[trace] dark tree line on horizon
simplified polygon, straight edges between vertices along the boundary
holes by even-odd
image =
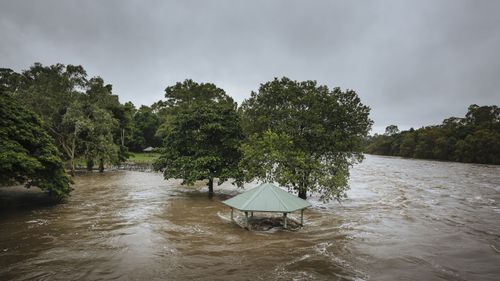
[[[407,157],[408,158],[430,159],[471,163],[491,164],[500,165],[500,109],[497,105],[487,106],[479,106],[474,104],[469,106],[468,111],[464,118],[453,117],[447,118],[439,125],[429,126],[400,132],[396,125],[391,125],[386,128],[385,134],[368,137],[365,152],[372,154]]]

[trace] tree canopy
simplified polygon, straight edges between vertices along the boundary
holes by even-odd
[[[36,63],[27,70],[17,73],[11,70],[5,69],[0,72],[0,86],[3,91],[10,93],[23,103],[26,107],[37,114],[42,119],[44,127],[56,142],[56,146],[64,159],[69,161],[72,172],[74,171],[76,158],[83,158],[87,160],[88,166],[92,166],[95,159],[99,161],[102,171],[104,161],[113,162],[125,159],[127,150],[125,146],[125,131],[132,135],[132,113],[129,106],[120,104],[117,95],[112,94],[112,86],[104,83],[103,79],[99,77],[93,77],[88,79],[86,71],[80,66],[58,64],[44,67],[41,63]]]
[[[416,130],[412,129],[405,131],[382,135],[376,135],[368,139],[368,143],[366,147],[366,152],[374,154],[398,156],[416,158],[488,164],[500,164],[500,109],[496,106],[479,106],[474,104],[469,106],[467,114],[464,118],[451,117],[444,120],[441,125],[427,126]]]
[[[134,128],[131,141],[130,140],[129,146],[132,151],[141,151],[148,147],[160,147],[162,143],[162,139],[158,136],[156,134],[161,124],[161,118],[151,107],[142,105],[138,110],[136,110],[133,116],[133,120]]]
[[[240,159],[240,152],[239,148],[242,138],[242,134],[238,115],[236,109],[236,103],[221,89],[210,83],[197,83],[191,80],[186,80],[166,88],[166,94],[165,111],[168,116],[165,120],[164,129],[164,143],[160,158],[154,163],[155,169],[162,170],[165,178],[182,178],[184,184],[190,184],[198,180],[208,180],[209,193],[213,193],[213,182],[217,177],[219,184],[230,178],[238,178],[238,163]]]
[[[339,199],[343,198],[348,187],[349,167],[363,158],[361,151],[363,141],[371,127],[372,122],[369,118],[369,107],[362,104],[355,91],[349,90],[343,91],[338,88],[330,89],[326,86],[318,86],[315,81],[297,82],[284,77],[260,85],[258,93],[252,92],[251,97],[243,102],[241,109],[243,129],[247,137],[242,147],[243,155],[241,166],[248,182],[255,178],[268,181],[274,181],[297,192],[301,198],[306,198],[308,192],[318,192],[322,200]]]
[[[27,187],[36,186],[53,194],[61,198],[67,196],[71,190],[71,180],[64,170],[63,165],[53,141],[42,126],[42,122],[36,114],[28,110],[7,93],[0,91],[0,185],[19,184],[23,184]]]

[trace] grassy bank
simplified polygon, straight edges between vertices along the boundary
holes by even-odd
[[[141,163],[152,164],[154,160],[158,158],[160,155],[159,153],[153,152],[139,152],[135,153],[136,152],[132,153],[128,159],[128,162]]]

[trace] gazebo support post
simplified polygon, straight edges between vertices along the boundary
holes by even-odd
[[[253,215],[254,217],[253,211],[252,211],[250,216],[253,218]]]
[[[250,230],[250,226],[248,216],[248,212],[245,212],[246,224],[248,230]]]
[[[233,216],[233,210],[235,209],[231,208],[231,221],[234,221]]]
[[[283,213],[284,221],[284,228],[287,229],[287,213]]]
[[[304,209],[301,209],[301,225],[300,223],[301,227],[303,227],[303,217]]]

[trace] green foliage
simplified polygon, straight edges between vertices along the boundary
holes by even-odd
[[[402,140],[399,148],[399,152],[401,156],[406,157],[412,157],[416,146],[416,138],[415,134],[403,132],[401,135]],[[375,153],[378,154],[387,155],[391,153],[391,152],[385,152],[380,153]],[[370,148],[373,149],[378,149],[376,145]],[[385,141],[390,143],[390,138]]]
[[[128,157],[128,147],[125,145],[130,145],[133,139],[134,127],[134,119],[135,107],[130,101],[122,105],[119,100],[117,95],[112,94],[112,85],[104,83],[104,80],[100,77],[93,77],[87,82],[84,103],[95,106],[101,109],[100,118],[97,122],[102,122],[101,128],[96,130],[100,134],[93,139],[102,141],[93,142],[98,146],[107,147],[106,149],[99,149],[102,151],[96,154],[97,158],[106,160],[109,162],[120,162],[125,161]],[[107,126],[111,130],[105,130]]]
[[[399,133],[399,128],[395,125],[390,125],[386,127],[385,131],[385,135],[392,136],[390,135],[394,135],[398,133]]]
[[[434,159],[448,161],[453,161],[488,164],[500,164],[500,109],[496,106],[486,106],[470,105],[465,118],[461,118],[453,117],[445,119],[441,125],[425,127],[415,130],[404,131],[400,133],[377,135],[371,138],[366,147],[366,152],[374,154],[400,156],[413,158]]]
[[[34,113],[26,109],[22,106],[12,97],[4,92],[0,92],[0,185],[7,185],[16,183],[23,184],[27,187],[36,186],[53,194],[61,198],[67,196],[71,190],[71,180],[64,170],[63,165],[53,141],[42,127],[42,122]]]
[[[134,126],[133,137],[129,144],[130,149],[135,152],[139,152],[148,147],[160,147],[162,143],[162,139],[156,135],[156,133],[161,124],[161,120],[159,115],[150,107],[146,106],[141,106],[135,113],[133,116],[133,122]]]
[[[349,167],[353,164],[362,160],[361,148],[363,140],[373,123],[369,118],[369,108],[363,105],[355,92],[351,90],[343,92],[338,88],[330,90],[325,86],[317,86],[315,81],[296,82],[284,77],[261,85],[258,93],[252,92],[251,97],[242,104],[241,110],[243,128],[247,138],[242,148],[243,156],[241,166],[245,173],[245,180],[249,181],[255,178],[267,181],[274,181],[298,192],[300,197],[306,198],[307,192],[318,192],[324,201],[343,198],[348,187]]]
[[[76,66],[70,65],[66,66],[59,64],[46,67],[36,62],[30,69],[26,70],[19,74],[18,84],[14,93],[27,107],[39,115],[49,129],[49,133],[57,134],[58,125],[60,125],[64,114],[67,108],[73,101],[78,94],[80,89],[84,87],[87,81],[85,70],[80,66]]]
[[[119,144],[120,146],[118,156],[118,162],[125,162],[130,155],[129,150],[130,145],[133,139],[134,129],[134,122],[133,118],[135,111],[135,107],[132,102],[127,102],[119,107],[119,109],[115,113],[115,118],[117,118],[119,122],[118,135],[118,139],[115,133],[115,140],[119,140]]]
[[[137,163],[153,164],[155,160],[159,158],[160,154],[155,152],[133,152],[128,160],[132,162]]]
[[[240,153],[239,148],[242,136],[238,115],[236,109],[236,103],[221,89],[210,83],[203,83],[199,84],[190,80],[167,87],[165,97],[168,117],[164,132],[165,136],[164,143],[160,158],[154,163],[155,169],[163,171],[165,178],[182,178],[184,183],[190,184],[198,180],[208,179],[209,192],[213,192],[213,179],[218,178],[220,184],[230,178],[238,178],[238,163],[240,159]]]
[[[68,111],[68,113],[77,112],[76,118],[80,118],[76,121],[86,125],[79,131],[77,143],[79,148],[82,150],[83,157],[88,161],[92,161],[96,160],[100,162],[110,162],[114,163],[117,162],[118,152],[119,146],[113,142],[113,131],[118,125],[118,121],[112,117],[109,112],[92,104],[88,105],[77,103],[75,105],[75,111]]]
[[[128,104],[124,105],[120,104],[117,96],[112,94],[112,86],[104,83],[103,79],[99,77],[88,79],[85,70],[80,66],[58,64],[50,66],[43,66],[37,62],[31,68],[18,74],[10,70],[1,70],[0,75],[0,88],[12,94],[31,110],[38,114],[43,121],[44,127],[55,140],[61,156],[70,162],[71,170],[74,171],[75,159],[79,157],[86,158],[89,163],[97,159],[102,167],[104,161],[111,162],[123,161],[127,156],[127,149],[125,145],[126,131],[130,136],[132,132],[132,123],[133,105]]]
[[[117,163],[120,157],[125,156],[121,153],[120,146],[113,140],[120,138],[117,136],[120,131],[120,125],[124,124],[124,120],[119,118],[126,118],[123,107],[119,102],[117,96],[112,94],[112,89],[111,85],[105,85],[103,80],[99,77],[93,77],[87,84],[87,90],[85,94],[81,95],[74,105],[82,114],[81,118],[85,119],[88,125],[79,137],[80,147],[88,163],[92,163],[96,159],[99,163],[99,168],[101,172],[105,162]]]
[[[0,93],[12,93],[16,92],[17,88],[18,87],[20,83],[21,75],[15,72],[11,69],[5,68],[0,68]]]

